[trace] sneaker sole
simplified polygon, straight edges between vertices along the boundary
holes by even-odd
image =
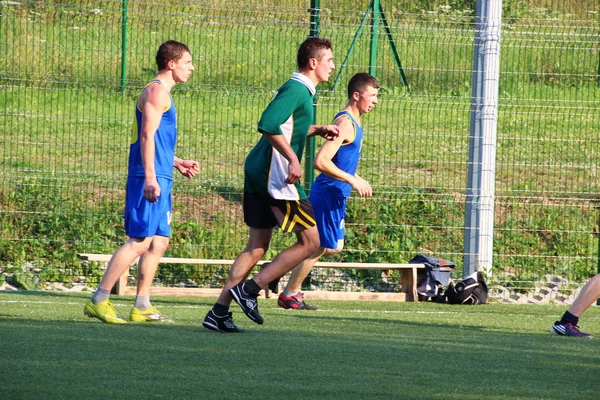
[[[203,322],[202,325],[204,327],[210,330],[212,330],[221,333],[242,333],[245,331],[242,329],[238,328],[238,331],[230,331],[222,330],[215,325],[207,322]]]
[[[204,322],[203,321],[202,326],[210,330],[216,331],[222,333],[228,333],[224,331],[218,328],[219,327],[215,325],[210,323]]]
[[[164,323],[168,324],[173,323],[175,322],[173,320],[159,319],[155,319],[149,318],[147,319],[130,319],[129,322],[134,323]]]

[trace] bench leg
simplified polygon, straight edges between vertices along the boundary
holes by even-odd
[[[412,268],[410,269],[401,269],[401,283],[403,290],[406,295],[406,301],[418,302],[417,287],[417,268]]]

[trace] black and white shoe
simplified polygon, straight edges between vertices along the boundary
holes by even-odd
[[[249,294],[244,290],[245,282],[243,282],[228,290],[235,301],[242,309],[247,316],[253,321],[258,324],[263,324],[264,321],[258,310],[258,304],[257,300],[258,294]]]
[[[233,322],[232,317],[232,313],[228,311],[228,315],[224,316],[217,316],[212,308],[207,314],[202,324],[205,328],[219,332],[224,333],[240,333],[245,331],[237,327]]]

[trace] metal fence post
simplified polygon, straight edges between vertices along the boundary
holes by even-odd
[[[307,138],[307,143],[305,155],[305,161],[304,186],[309,192],[314,179],[314,170],[313,165],[315,154],[315,136]],[[319,37],[320,21],[320,14],[321,10],[320,5],[320,0],[311,0],[311,4],[309,9],[310,15],[310,31],[309,36],[314,37]],[[314,109],[313,124],[316,124],[317,108],[317,98],[318,94],[315,94],[313,107]]]
[[[476,9],[474,55],[473,64],[469,153],[467,180],[464,238],[464,264],[463,275],[467,276],[476,271],[481,270],[487,274],[491,273],[493,252],[494,209],[498,107],[498,97],[502,0],[478,0]]]
[[[121,64],[121,93],[125,95],[126,85],[127,63],[127,37],[128,15],[128,0],[123,0],[122,11],[122,33]]]
[[[376,76],[377,58],[377,45],[379,33],[379,19],[381,6],[380,5],[380,0],[373,0],[372,13],[371,36],[370,51],[369,74],[374,77]]]

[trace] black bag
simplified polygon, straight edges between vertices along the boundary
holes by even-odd
[[[488,288],[481,272],[477,271],[461,281],[457,282],[456,284],[450,283],[446,291],[448,303],[453,304],[466,304],[470,305],[481,304],[486,304],[488,297]]]
[[[452,270],[455,268],[455,264],[448,260],[421,255],[419,254],[409,261],[409,263],[417,263],[425,265],[425,269],[417,271],[417,292],[420,301],[426,301],[445,302],[446,298],[444,288],[449,284]]]

